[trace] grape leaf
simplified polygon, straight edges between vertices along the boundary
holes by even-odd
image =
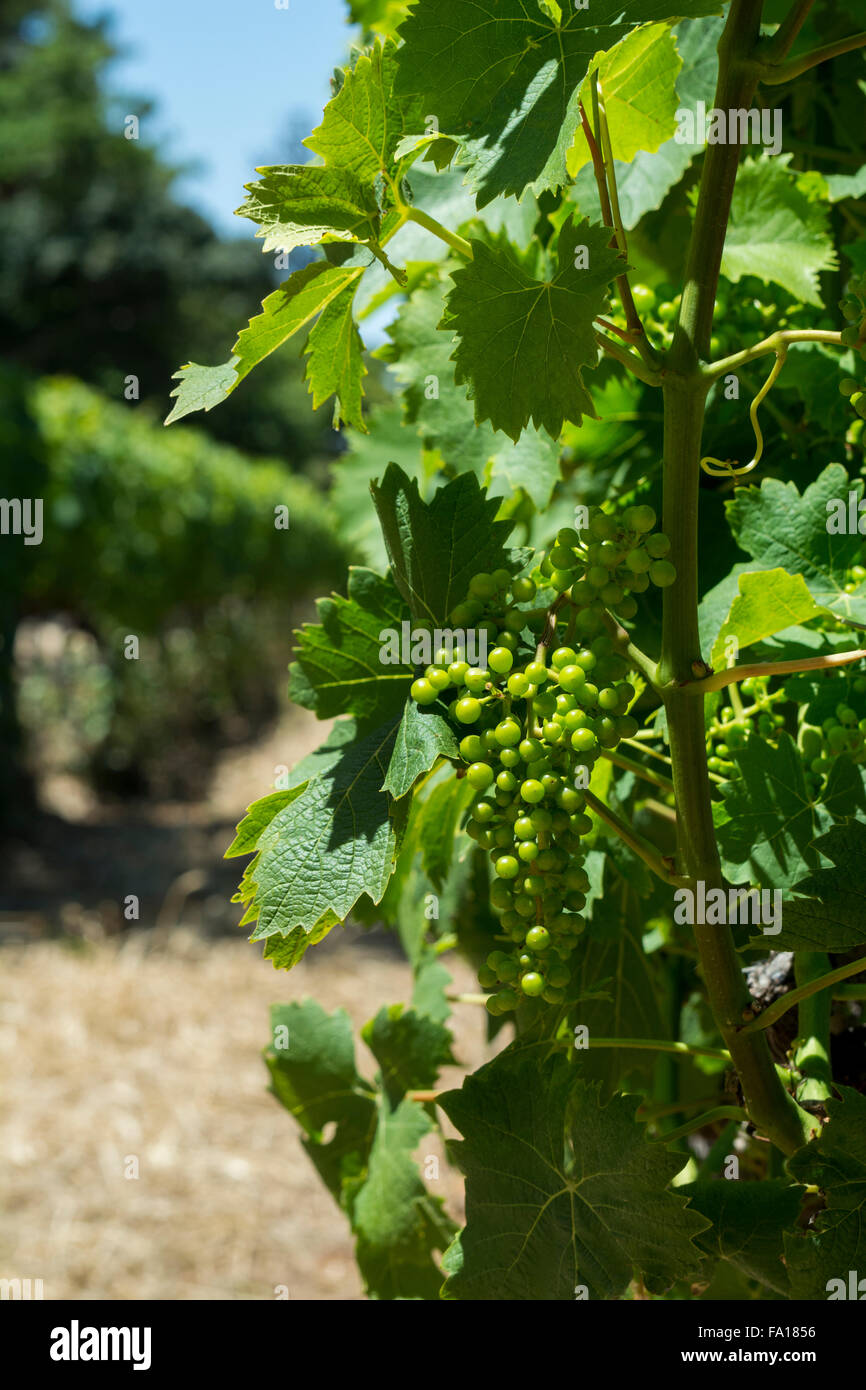
[[[827,185],[830,202],[836,202],[848,197],[858,199],[866,195],[866,164],[856,174],[850,175],[840,174],[824,176]]]
[[[599,356],[592,322],[607,306],[609,282],[625,268],[621,257],[609,247],[609,230],[571,219],[558,234],[555,262],[546,278],[538,279],[515,256],[507,239],[501,236],[491,245],[473,239],[473,261],[453,272],[454,289],[449,293],[443,326],[456,332],[455,380],[469,383],[478,423],[488,420],[516,442],[529,421],[557,439],[567,418],[578,425],[583,415],[595,416],[594,406],[583,380],[583,368],[595,368]],[[586,269],[577,269],[576,254],[585,247]]]
[[[836,463],[828,465],[800,496],[794,484],[766,478],[760,487],[737,488],[731,501],[726,504],[726,512],[736,543],[758,562],[747,567],[752,570],[784,569],[794,576],[801,573],[814,600],[840,619],[866,623],[866,585],[862,584],[851,594],[845,593],[846,570],[858,563],[862,545],[860,534],[830,534],[827,528],[833,514],[827,505],[847,501],[849,493],[862,497],[863,479],[850,480],[844,468]]]
[[[726,643],[730,637],[735,638],[739,650],[813,618],[826,611],[816,603],[807,586],[802,574],[791,574],[782,569],[770,569],[759,573],[749,572],[738,576],[738,594],[713,644],[711,661],[716,670],[726,665]]]
[[[677,78],[682,64],[671,29],[661,24],[647,24],[634,29],[607,52],[596,54],[590,65],[590,74],[581,85],[581,99],[587,112],[592,112],[592,75],[597,74],[608,124],[612,153],[615,160],[629,163],[639,151],[654,152],[676,132]],[[568,171],[573,177],[592,157],[581,126],[566,157]]]
[[[403,717],[399,726],[387,774],[382,787],[398,800],[409,791],[417,779],[431,770],[439,757],[454,758],[458,756],[457,740],[452,726],[443,714],[433,709],[423,709],[410,697],[406,700]]]
[[[362,185],[343,169],[312,165],[303,166],[289,165],[256,169],[264,177],[245,186],[249,195],[235,214],[249,218],[260,226],[255,236],[264,239],[263,252],[313,245],[327,236],[339,240],[371,241],[376,239],[379,220],[379,209],[372,184]]]
[[[798,1181],[821,1188],[826,1197],[826,1206],[807,1230],[785,1235],[786,1259],[793,1298],[823,1301],[834,1293],[830,1280],[841,1280],[846,1292],[841,1296],[851,1297],[848,1287],[849,1271],[855,1271],[855,1279],[859,1279],[866,1268],[866,1098],[847,1086],[836,1086],[842,1100],[831,1099],[827,1102],[828,1120],[817,1137],[787,1160],[788,1169]],[[834,1290],[839,1298],[839,1285]]]
[[[398,1004],[383,1008],[361,1029],[361,1036],[375,1057],[381,1069],[381,1084],[391,1107],[396,1108],[410,1090],[429,1090],[435,1087],[440,1068],[455,1062],[451,1049],[451,1033],[441,1023]]]
[[[342,87],[325,108],[322,122],[303,143],[323,158],[326,166],[332,165],[350,173],[362,184],[372,185],[380,173],[387,173],[393,181],[398,182],[411,160],[404,158],[399,165],[392,167],[394,152],[401,138],[424,126],[424,105],[395,92],[395,42],[377,39],[371,51],[358,57],[353,69],[346,69]]]
[[[357,1237],[356,1258],[369,1295],[382,1299],[408,1298],[437,1300],[442,1279],[433,1259],[433,1251],[445,1249],[453,1237],[456,1225],[444,1214],[442,1199],[429,1196],[412,1156],[420,1141],[434,1128],[432,1121],[420,1106],[406,1099],[393,1111],[384,1101],[380,1102],[378,1121],[363,1182],[356,1194],[346,1193],[353,1229]]]
[[[436,1298],[442,1280],[432,1257],[435,1250],[444,1250],[453,1236],[454,1224],[443,1214],[441,1201],[428,1195],[412,1158],[413,1151],[433,1124],[421,1106],[407,1100],[395,1108],[357,1074],[351,1024],[342,1009],[329,1016],[312,1000],[275,1007],[271,1011],[272,1045],[265,1054],[273,1093],[305,1131],[303,1146],[340,1207],[347,1211],[356,1240],[356,1256],[369,1295],[376,1298]],[[333,1137],[325,1139],[326,1126],[335,1125]]]
[[[261,311],[239,335],[229,361],[216,367],[205,367],[189,363],[173,376],[182,383],[170,393],[177,401],[165,422],[169,424],[197,410],[208,411],[225,399],[256,365],[315,319],[337,299],[343,305],[363,273],[363,266],[332,266],[327,261],[317,261],[292,274],[281,286],[264,300]],[[361,358],[361,343],[357,334],[345,343],[346,358],[341,365],[341,384],[351,409],[360,398],[360,380],[364,370]],[[308,366],[311,389],[319,403],[326,395],[324,379],[320,380],[323,365],[320,351]],[[333,315],[323,336],[333,343],[335,320]],[[357,415],[346,423],[364,425]]]
[[[744,276],[754,276],[766,283],[779,285],[796,298],[817,307],[822,305],[819,276],[821,272],[836,269],[838,262],[830,233],[829,214],[826,207],[799,188],[796,174],[786,168],[791,155],[748,159],[739,166],[722,260],[722,273],[735,284]]]
[[[614,160],[621,216],[626,229],[633,229],[646,213],[660,208],[667,194],[681,179],[695,156],[703,147],[703,132],[696,132],[695,141],[687,141],[679,131],[677,136],[666,141],[654,154],[640,150],[628,164]],[[677,81],[678,109],[694,110],[697,102],[715,90],[718,64],[717,45],[725,21],[713,18],[682,21],[674,30],[682,65]],[[593,220],[601,220],[602,215],[592,166],[585,166],[578,174],[574,188],[570,192],[582,212]]]
[[[437,114],[440,129],[462,140],[462,156],[481,207],[505,192],[520,196],[528,186],[536,193],[567,183],[566,156],[579,122],[578,91],[598,48],[610,49],[634,27],[620,0],[594,0],[586,10],[565,5],[546,9],[516,0],[422,0],[411,11],[400,32],[404,42],[398,54],[397,91],[420,99],[424,112]],[[643,0],[641,21],[667,20],[719,13],[720,5],[713,0]]]
[[[379,473],[383,457],[397,464],[405,474],[417,480],[423,488],[426,481],[420,440],[403,425],[399,406],[390,405],[376,409],[372,419],[372,434],[353,433],[350,437],[350,449],[340,456],[331,469],[329,498],[336,525],[351,551],[362,557],[374,569],[383,573],[388,567],[388,555],[370,491],[370,479]]]
[[[418,833],[425,872],[434,888],[439,890],[450,871],[459,822],[476,794],[467,780],[450,775],[433,787],[419,808]]]
[[[301,960],[309,947],[320,943],[340,921],[332,912],[327,912],[309,932],[300,927],[296,928],[285,937],[277,936],[266,938],[262,959],[269,960],[275,969],[290,970]]]
[[[351,1021],[341,1008],[329,1016],[315,1001],[298,1002],[271,1007],[271,1044],[264,1057],[271,1077],[271,1091],[305,1131],[304,1147],[332,1194],[339,1200],[344,1172],[362,1172],[376,1125],[375,1091],[356,1073]],[[324,1138],[325,1127],[335,1123],[335,1133],[327,1143]]]
[[[393,747],[398,721],[393,721],[360,738],[353,719],[338,722],[325,744],[293,769],[291,789],[277,792],[252,805],[225,857],[256,852],[246,869],[242,886],[234,900],[248,904],[243,923],[258,922],[250,940],[289,934],[299,926],[310,933],[329,910],[342,922],[363,893],[376,903],[381,900],[394,867],[405,815],[381,789]],[[358,838],[358,826],[363,826],[363,836]]]
[[[639,1097],[615,1096],[602,1106],[598,1087],[584,1085],[562,1056],[543,1059],[539,1049],[513,1045],[464,1081],[463,1088],[440,1097],[439,1103],[464,1139],[448,1146],[466,1177],[467,1226],[461,1236],[462,1266],[447,1282],[450,1295],[466,1300],[573,1300],[577,1285],[585,1285],[591,1298],[619,1298],[638,1268],[652,1293],[695,1271],[699,1256],[692,1240],[707,1224],[666,1188],[683,1160],[648,1142],[635,1117]]]
[[[802,876],[822,863],[815,839],[831,827],[830,816],[822,806],[812,800],[806,786],[801,757],[792,738],[783,731],[776,748],[757,735],[750,736],[744,748],[731,751],[730,758],[737,763],[739,777],[719,787],[725,802],[714,806],[714,817],[725,876],[734,884],[753,882],[772,889],[792,889]],[[778,937],[771,937],[774,947]]]
[[[780,1180],[764,1179],[759,1182],[703,1180],[680,1186],[677,1191],[689,1197],[692,1207],[712,1222],[711,1228],[697,1237],[697,1243],[711,1255],[729,1262],[748,1278],[757,1280],[783,1296],[789,1296],[789,1286],[783,1259],[784,1232],[797,1218],[803,1190]]]
[[[317,718],[326,719],[350,712],[363,722],[379,724],[402,711],[414,672],[411,665],[382,663],[383,638],[379,635],[389,630],[402,636],[402,624],[409,619],[408,608],[390,578],[384,578],[361,566],[349,569],[347,598],[336,595],[316,601],[320,623],[308,624],[295,633],[298,641],[290,671],[289,696],[294,702],[316,712]]]
[[[866,852],[866,827],[862,822],[853,820],[848,823],[835,825],[816,842],[816,849],[833,863],[834,867],[819,869],[793,885],[798,897],[787,899],[783,906],[782,933],[773,939],[774,949],[820,951],[844,953],[866,945],[866,886],[863,881],[863,865]]]
[[[414,619],[425,623],[441,623],[465,596],[474,573],[512,567],[504,545],[514,523],[495,520],[499,504],[496,499],[488,499],[473,475],[465,473],[437,490],[429,504],[422,500],[417,483],[391,463],[380,482],[370,485],[384,535],[395,583],[409,605]]]
[[[426,448],[438,450],[449,472],[475,471],[493,495],[510,494],[522,486],[540,510],[546,507],[559,476],[559,449],[546,433],[527,428],[516,444],[493,431],[489,423],[476,424],[473,406],[464,389],[454,382],[449,336],[438,329],[443,313],[444,286],[439,278],[414,292],[387,331],[392,342],[376,354],[390,362],[395,376],[403,389],[407,420],[416,424]]]

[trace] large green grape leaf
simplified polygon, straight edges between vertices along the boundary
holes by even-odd
[[[581,1001],[574,1011],[575,1022],[589,1029],[589,1037],[665,1038],[670,1032],[663,1006],[665,989],[658,962],[642,949],[643,905],[626,882],[617,878],[593,905],[591,928],[578,944],[571,961],[573,972],[569,995]],[[574,1051],[584,1079],[601,1083],[605,1094],[619,1087],[624,1077],[652,1074],[656,1059],[652,1052],[601,1048]]]
[[[211,368],[189,363],[173,376],[182,383],[170,394],[177,400],[165,423],[169,424],[197,410],[210,410],[223,401],[257,364],[334,305],[316,339],[311,336],[307,377],[315,401],[321,403],[333,388],[329,383],[341,390],[342,414],[347,423],[365,429],[360,413],[361,381],[364,374],[362,344],[356,329],[348,333],[345,322],[346,312],[364,268],[360,266],[337,266],[319,260],[292,274],[281,286],[264,300],[261,312],[240,332],[229,362]],[[332,364],[326,355],[332,348],[340,351],[340,359]]]
[[[410,160],[404,160],[402,166],[392,167],[394,152],[403,135],[423,128],[425,111],[422,104],[394,91],[396,71],[394,42],[377,40],[369,54],[360,54],[353,69],[346,69],[342,86],[325,108],[322,122],[304,142],[307,147],[323,158],[326,166],[334,166],[346,171],[363,184],[373,184],[381,172],[398,181]]]
[[[566,419],[578,424],[584,414],[595,418],[595,408],[583,380],[583,369],[596,367],[599,354],[592,323],[608,303],[608,284],[624,267],[619,254],[609,246],[610,231],[573,218],[561,228],[549,273],[542,279],[516,257],[505,236],[489,244],[472,240],[473,260],[452,273],[454,288],[449,295],[443,326],[455,331],[455,380],[469,384],[477,422],[487,421],[516,441],[530,420],[557,439]],[[576,257],[583,249],[587,268],[578,268]]]
[[[773,940],[774,949],[820,951],[843,953],[866,945],[866,884],[863,877],[863,866],[866,861],[866,826],[860,821],[853,820],[848,823],[835,825],[816,842],[816,849],[830,861],[834,867],[819,869],[793,885],[798,897],[787,899],[783,905],[782,933]]]
[[[410,606],[413,618],[423,623],[440,624],[466,595],[471,578],[479,571],[489,572],[499,567],[512,568],[505,543],[514,523],[495,519],[500,503],[487,497],[472,474],[463,474],[435,492],[430,504],[421,499],[418,484],[393,464],[389,465],[381,481],[371,485],[396,585]]]
[[[356,1255],[369,1297],[436,1299],[442,1280],[433,1258],[434,1251],[446,1249],[456,1228],[443,1213],[441,1200],[428,1195],[411,1155],[433,1125],[422,1107],[406,1099],[394,1109],[385,1096],[362,1079],[357,1072],[351,1022],[341,1009],[329,1016],[312,1000],[275,1007],[271,1011],[272,1042],[265,1055],[273,1093],[304,1130],[303,1146],[340,1207],[347,1211],[356,1240]],[[334,1134],[326,1139],[325,1132],[333,1124]]]
[[[410,1090],[429,1090],[435,1086],[440,1067],[455,1063],[451,1050],[451,1033],[442,1023],[399,1004],[384,1008],[362,1028],[361,1036],[375,1057],[381,1069],[381,1084],[392,1108],[396,1107]]]
[[[399,638],[409,617],[408,607],[389,576],[384,578],[363,567],[350,567],[346,599],[336,595],[317,601],[319,624],[308,624],[295,634],[298,640],[290,673],[289,695],[294,702],[312,710],[323,720],[351,712],[364,722],[380,724],[402,710],[413,674],[412,664],[387,664],[381,659],[385,642],[380,633],[391,631]]]
[[[750,572],[738,575],[738,593],[713,644],[711,662],[716,669],[726,666],[726,643],[733,637],[736,641],[738,650],[745,648],[796,625],[804,623],[827,611],[816,603],[806,584],[802,574],[792,574],[782,569],[770,569],[758,573]]]
[[[648,1142],[635,1117],[639,1097],[616,1096],[602,1105],[598,1087],[585,1085],[562,1056],[543,1058],[542,1049],[514,1045],[464,1081],[463,1088],[440,1097],[440,1105],[464,1138],[449,1148],[466,1177],[466,1228],[461,1237],[462,1267],[448,1279],[448,1293],[465,1300],[574,1300],[576,1288],[584,1284],[591,1299],[619,1298],[637,1269],[652,1292],[663,1292],[673,1282],[694,1272],[700,1259],[692,1240],[707,1224],[666,1188],[683,1160]]]
[[[633,229],[646,213],[660,208],[667,194],[681,179],[695,156],[704,147],[703,132],[696,132],[694,141],[687,138],[689,132],[680,130],[654,153],[639,151],[627,164],[614,160],[621,216],[626,229]],[[724,21],[716,17],[684,21],[675,28],[676,44],[683,63],[676,84],[679,110],[694,111],[699,100],[707,100],[715,89],[718,64],[717,46]],[[582,212],[593,220],[601,220],[601,209],[592,166],[585,166],[578,174],[571,194]]]
[[[273,1094],[297,1121],[307,1135],[303,1145],[332,1194],[339,1200],[344,1176],[357,1174],[364,1169],[376,1124],[376,1099],[374,1090],[357,1074],[351,1023],[343,1009],[329,1015],[313,1000],[271,1007],[271,1044],[265,1053]],[[324,1132],[329,1124],[335,1124],[333,1136],[326,1142]]]
[[[859,534],[831,534],[827,528],[833,517],[832,504],[842,501],[846,509],[849,492],[862,497],[863,480],[850,480],[843,466],[834,463],[827,466],[801,496],[794,484],[766,478],[760,487],[737,488],[731,501],[726,504],[726,512],[736,543],[754,558],[749,570],[783,569],[794,575],[801,573],[814,600],[842,620],[866,623],[866,585],[862,584],[851,594],[845,592],[846,570],[858,563],[863,541]]]
[[[255,857],[245,869],[244,881],[235,900],[248,904],[243,923],[257,922],[251,940],[290,934],[297,926],[311,932],[328,911],[342,922],[363,893],[376,903],[381,900],[394,867],[405,814],[382,789],[397,732],[397,719],[361,737],[352,718],[338,723],[323,746],[296,766],[291,775],[293,784],[288,790],[275,792],[251,807],[225,857],[233,857],[255,851]]]
[[[822,304],[819,276],[822,271],[835,269],[838,263],[830,231],[829,213],[825,205],[798,186],[796,174],[786,168],[791,156],[765,156],[759,160],[748,158],[740,165],[734,192],[722,260],[722,273],[735,284],[744,276],[755,276],[765,283],[779,285],[796,298],[819,308]]]
[[[442,1199],[430,1196],[423,1183],[412,1155],[423,1138],[433,1129],[433,1122],[421,1107],[408,1099],[392,1110],[383,1098],[378,1107],[378,1122],[362,1186],[347,1195],[352,1226],[357,1238],[356,1258],[369,1295],[379,1299],[437,1299],[443,1279],[433,1260],[433,1251],[446,1249],[457,1228],[444,1212]]]
[[[730,757],[737,763],[739,776],[719,787],[725,801],[714,806],[714,816],[724,875],[734,884],[753,882],[767,888],[789,890],[810,870],[820,866],[821,857],[814,840],[830,828],[832,821],[825,807],[813,800],[806,786],[801,757],[792,738],[783,731],[776,747],[755,734],[749,738],[744,748],[731,751]],[[764,938],[776,944],[777,936]]]
[[[724,1180],[701,1180],[679,1187],[678,1191],[689,1197],[692,1207],[712,1222],[711,1228],[698,1236],[697,1242],[709,1255],[724,1259],[743,1273],[747,1278],[756,1279],[783,1296],[789,1296],[789,1287],[784,1262],[784,1232],[796,1221],[804,1189],[778,1180],[764,1179],[759,1182]]]
[[[474,798],[474,790],[465,778],[461,779],[451,775],[434,786],[421,805],[419,812],[418,833],[424,869],[434,889],[440,889],[450,870],[455,849],[459,823]]]
[[[236,213],[258,224],[257,237],[264,239],[263,252],[281,249],[288,251],[298,246],[312,245],[328,237],[338,240],[372,241],[377,238],[379,211],[373,186],[361,184],[343,169],[312,165],[287,165],[257,169],[263,178],[245,186],[249,195]]]
[[[319,944],[340,921],[330,910],[320,920],[309,932],[300,927],[294,929],[285,937],[279,935],[266,938],[263,953],[263,959],[269,960],[275,969],[290,970],[300,961],[311,946]],[[254,888],[251,892],[254,897]],[[249,886],[249,880],[245,886]]]
[[[806,1231],[785,1234],[786,1259],[793,1298],[823,1301],[834,1294],[840,1298],[839,1286],[830,1286],[830,1280],[841,1280],[846,1292],[841,1296],[850,1298],[849,1271],[855,1271],[855,1280],[863,1278],[866,1267],[866,1098],[847,1086],[836,1086],[842,1098],[827,1101],[828,1120],[817,1137],[788,1160],[788,1169],[797,1181],[818,1186],[825,1194],[826,1206]]]
[[[462,155],[481,207],[505,192],[520,196],[528,186],[538,193],[567,183],[566,156],[579,122],[578,93],[594,56],[600,49],[609,50],[640,21],[660,21],[719,13],[718,0],[644,0],[639,17],[629,19],[621,0],[594,0],[582,10],[567,4],[546,6],[522,0],[419,0],[400,30],[404,43],[398,54],[397,91],[419,98],[425,113],[436,114],[441,131],[461,139]]]
[[[407,419],[416,425],[426,447],[438,450],[449,472],[475,471],[493,495],[510,494],[522,486],[539,509],[545,509],[559,476],[559,446],[545,433],[527,428],[516,444],[495,431],[488,422],[478,424],[464,387],[456,385],[451,361],[452,341],[439,327],[444,307],[444,284],[439,278],[412,293],[387,331],[392,342],[377,354],[389,361],[403,393]]]
[[[612,154],[615,160],[628,164],[639,151],[654,152],[675,133],[678,102],[677,79],[682,64],[672,32],[664,24],[647,24],[631,31],[608,52],[595,55],[590,67],[590,73],[581,86],[581,99],[587,112],[592,112],[592,83],[594,74],[598,78],[608,124]],[[581,126],[567,155],[567,171],[573,176],[592,159],[588,143]]]
[[[439,757],[458,758],[457,738],[450,722],[439,712],[431,708],[423,709],[410,697],[406,700],[403,717],[399,726],[383,789],[390,792],[395,799],[399,799],[409,791],[418,778],[431,770]]]

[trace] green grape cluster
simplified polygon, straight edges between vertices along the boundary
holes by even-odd
[[[610,609],[627,622],[637,609],[633,594],[674,582],[677,572],[666,557],[671,542],[653,529],[657,518],[651,507],[637,504],[615,518],[599,508],[591,510],[585,534],[565,527],[531,574],[513,579],[505,569],[473,576],[468,598],[449,615],[454,626],[488,633],[487,666],[471,667],[460,653],[443,652],[410,687],[418,704],[446,703],[450,717],[465,731],[459,745],[461,772],[475,793],[466,822],[467,833],[489,854],[495,876],[490,901],[500,920],[502,939],[511,949],[493,951],[478,976],[494,1015],[515,1009],[523,996],[560,1004],[570,977],[568,960],[584,927],[582,912],[589,883],[584,867],[584,838],[592,828],[584,793],[597,758],[637,732],[638,723],[628,711],[637,692],[626,678],[628,666],[607,629]]]
[[[803,305],[792,301],[786,305],[738,295],[731,304],[721,287],[716,298],[713,333],[710,345],[710,357],[715,360],[736,353],[751,339],[759,340],[780,328],[795,327],[805,310]],[[635,306],[651,340],[670,341],[678,317],[682,297],[671,283],[663,282],[653,289],[643,284],[635,284],[632,289]]]
[[[771,692],[767,678],[748,677],[737,687],[746,704],[736,708],[729,704],[722,705],[707,730],[708,769],[712,772],[727,778],[737,775],[737,765],[731,758],[731,753],[743,748],[751,735],[756,734],[766,741],[774,741],[787,722],[778,707],[786,698],[783,688]]]
[[[848,324],[841,334],[842,341],[845,346],[857,350],[862,360],[866,361],[866,274],[850,281],[847,294],[839,303],[839,307]],[[839,389],[842,395],[849,399],[860,420],[866,421],[866,388],[853,377],[844,377],[839,384]]]

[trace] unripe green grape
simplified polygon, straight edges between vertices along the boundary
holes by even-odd
[[[521,840],[517,848],[517,853],[520,860],[525,863],[531,863],[536,860],[538,853],[538,843],[534,840]]]
[[[513,655],[517,650],[519,646],[519,638],[513,633],[502,630],[497,637],[497,645],[507,650]]]
[[[586,673],[591,672],[597,664],[597,655],[589,646],[578,651],[575,664]]]
[[[490,672],[485,668],[470,667],[465,674],[464,679],[464,684],[467,690],[474,694],[478,694],[482,692],[490,679]]]
[[[601,598],[607,606],[616,608],[624,601],[625,595],[623,589],[615,583],[609,583],[602,588],[601,593]]]
[[[542,806],[537,806],[530,814],[530,818],[535,831],[541,833],[547,832],[552,829],[554,817],[552,813],[546,808]]]
[[[559,718],[567,714],[578,706],[574,695],[561,689],[555,698],[555,717]]]
[[[656,513],[651,506],[644,504],[628,507],[623,514],[623,523],[628,530],[640,534],[644,534],[653,530],[657,521]]]
[[[641,282],[632,286],[632,296],[634,304],[639,314],[644,314],[654,307],[656,300],[655,292],[649,287]]]
[[[523,881],[523,890],[534,897],[540,896],[544,892],[545,886],[545,881],[542,875],[536,874],[528,874]]]
[[[647,572],[632,575],[629,581],[629,588],[633,594],[640,594],[645,592],[649,587],[649,576]]]
[[[534,839],[536,832],[535,827],[532,820],[528,814],[521,814],[514,823],[513,827],[515,835],[518,840],[529,840]]]
[[[496,971],[487,966],[482,966],[478,972],[478,980],[482,988],[486,989],[490,989],[497,984],[499,978]]]
[[[535,779],[531,778],[524,781],[520,788],[520,794],[522,799],[530,804],[536,804],[542,801],[544,797],[544,788],[541,782]]]
[[[521,761],[520,757],[516,750],[508,747],[501,748],[499,756],[502,766],[506,768],[511,769],[519,765]]]
[[[486,790],[493,780],[493,769],[485,762],[478,761],[470,765],[466,774],[467,780],[471,786],[480,791]]]
[[[492,906],[498,910],[505,911],[513,907],[513,893],[509,885],[502,879],[492,881],[490,892],[490,901]]]
[[[860,390],[860,384],[853,378],[848,377],[843,379],[839,384],[839,389],[842,395],[846,397],[850,397]]]
[[[564,691],[571,694],[577,694],[584,685],[586,680],[586,672],[583,666],[575,663],[564,667],[558,672],[559,684]]]
[[[589,525],[589,534],[600,541],[613,537],[616,533],[617,528],[615,520],[603,512],[599,511],[592,516]]]
[[[853,402],[855,411],[861,420],[866,420],[866,395],[861,395]]]
[[[572,814],[581,810],[585,803],[585,799],[581,792],[572,787],[565,786],[561,789],[556,798],[558,806],[566,812]]]
[[[597,704],[599,691],[596,685],[592,683],[586,683],[579,693],[579,699],[584,709],[588,710],[594,708]]]
[[[576,652],[570,647],[565,646],[555,649],[551,658],[551,665],[557,671],[574,663],[576,656]]]
[[[614,711],[618,709],[620,702],[620,697],[616,688],[609,687],[600,690],[599,697],[599,707],[606,712]]]
[[[651,561],[651,557],[646,549],[642,547],[630,550],[625,557],[625,566],[630,570],[632,574],[638,574],[646,572],[649,568]]]
[[[504,768],[496,777],[496,785],[498,790],[504,792],[511,792],[515,791],[518,784],[517,779],[512,771]]]
[[[526,894],[520,894],[514,901],[515,909],[524,920],[535,916],[536,907],[534,898]]]
[[[454,706],[454,712],[457,719],[464,724],[469,724],[477,722],[481,713],[481,706],[478,700],[470,697],[457,700]]]
[[[423,679],[426,679],[435,691],[439,692],[449,687],[451,683],[447,671],[433,666],[426,667]]]
[[[508,692],[515,698],[525,698],[530,685],[529,680],[523,672],[516,672],[509,676],[506,684]]]
[[[476,620],[480,618],[484,610],[483,605],[475,599],[469,599],[459,604],[452,610],[451,619],[455,627],[462,628],[470,627]]]
[[[491,577],[495,584],[497,591],[502,591],[506,590],[511,586],[512,578],[510,571],[503,567],[493,571]]]
[[[528,763],[537,760],[542,757],[544,751],[543,746],[539,740],[533,737],[529,737],[521,740],[518,747],[518,751],[522,759]]]
[[[496,814],[496,809],[493,803],[487,800],[481,799],[474,804],[472,810],[472,814],[475,820],[481,824],[486,824],[493,820]]]
[[[496,1001],[498,1006],[498,1013],[503,1013],[512,1011],[518,1007],[518,997],[514,989],[506,987],[501,990],[493,997]]]
[[[596,592],[586,578],[574,582],[570,591],[570,596],[574,603],[583,608],[593,601]]]
[[[667,555],[671,547],[670,539],[662,532],[658,532],[647,537],[645,543],[645,547],[647,551],[653,559],[660,559]]]
[[[574,731],[571,736],[571,746],[576,752],[583,753],[588,753],[594,751],[598,745],[598,741],[595,734],[592,730],[586,728],[582,728]]]
[[[528,931],[526,937],[526,944],[531,950],[536,951],[543,952],[547,950],[551,943],[551,938],[549,933],[544,926],[538,925]]]
[[[490,653],[488,657],[488,665],[491,670],[499,675],[505,674],[511,670],[514,661],[512,653],[505,646],[497,646]]]
[[[506,610],[504,617],[504,627],[509,631],[515,634],[522,632],[523,628],[526,624],[526,614],[514,607],[512,607]]]
[[[573,548],[557,544],[550,552],[550,559],[555,571],[558,569],[571,569],[575,568],[576,558]]]
[[[540,779],[546,795],[552,797],[556,795],[561,788],[562,784],[562,779],[557,775],[551,772],[548,772],[542,775]]]
[[[633,739],[638,731],[639,727],[638,721],[631,715],[627,714],[618,716],[616,720],[616,726],[617,734],[619,739]]]
[[[574,570],[554,569],[550,577],[550,586],[560,593],[563,593],[570,588],[574,580]]]
[[[451,663],[448,667],[448,674],[451,681],[456,687],[464,684],[465,676],[469,668],[468,663],[462,660]]]
[[[601,747],[607,749],[614,748],[619,739],[615,720],[609,716],[604,716],[597,721],[596,734]]]
[[[600,590],[608,581],[608,573],[606,568],[600,565],[591,565],[587,571],[586,576],[586,580],[593,589]]]
[[[652,582],[658,587],[664,588],[674,584],[677,576],[675,567],[667,560],[661,559],[653,562],[650,568],[649,575]]]
[[[535,660],[528,663],[524,671],[531,683],[539,686],[547,681],[549,674],[545,665],[540,661]]]
[[[550,987],[560,990],[569,984],[571,976],[571,970],[566,966],[561,964],[555,965],[548,969],[548,979]]]
[[[542,992],[542,997],[545,1003],[552,1004],[558,1004],[563,1002],[565,998],[565,990],[548,985]]]
[[[512,855],[500,855],[495,861],[494,866],[495,872],[500,878],[508,880],[515,878],[519,871],[519,864],[517,859]]]
[[[520,743],[522,734],[521,724],[510,716],[498,723],[494,731],[497,743],[502,747],[513,747]]]
[[[520,983],[523,993],[530,997],[537,997],[541,995],[546,987],[546,982],[543,976],[537,972],[530,971],[523,976]]]
[[[425,705],[432,704],[438,697],[437,691],[427,678],[422,677],[415,680],[410,687],[410,696],[420,705]]]
[[[554,744],[558,743],[562,738],[563,734],[563,730],[561,726],[552,722],[546,721],[543,727],[543,735],[544,739],[547,743]]]
[[[483,740],[476,734],[466,736],[459,742],[459,750],[460,756],[465,763],[472,763],[483,759],[485,754],[485,746]]]
[[[613,541],[607,540],[602,542],[599,548],[598,558],[601,565],[609,570],[616,568],[622,562],[622,553],[619,547]]]
[[[515,580],[512,586],[512,596],[515,602],[520,603],[530,602],[534,598],[537,591],[537,587],[534,581],[528,577],[522,577]]]
[[[469,585],[469,594],[478,599],[487,600],[492,599],[497,591],[497,586],[491,574],[484,572],[479,572],[471,578]]]

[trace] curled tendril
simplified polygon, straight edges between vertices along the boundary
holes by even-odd
[[[781,344],[777,350],[775,364],[764,385],[752,401],[750,408],[750,417],[756,440],[755,456],[746,464],[742,466],[731,460],[722,460],[709,456],[701,459],[700,466],[708,475],[736,478],[744,475],[754,469],[762,457],[764,442],[757,414],[759,407],[775,383],[783,367],[788,351],[787,344]]]

